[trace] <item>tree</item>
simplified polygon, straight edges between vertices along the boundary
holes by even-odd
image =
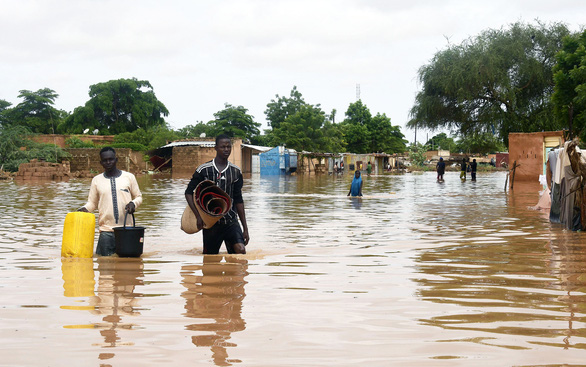
[[[264,112],[270,127],[274,129],[279,127],[281,123],[291,116],[300,111],[302,107],[307,105],[303,98],[301,93],[298,91],[296,86],[293,86],[289,97],[280,97],[277,93],[276,100],[272,99],[270,103],[267,104],[267,108]]]
[[[14,172],[18,170],[20,164],[28,162],[32,159],[43,159],[49,162],[59,162],[64,158],[70,156],[65,151],[53,144],[39,144],[29,139],[33,134],[30,129],[22,125],[14,125],[10,126],[0,127],[0,162],[2,162],[3,169],[7,171]]]
[[[377,115],[371,118],[369,123],[366,124],[369,131],[370,148],[369,152],[401,153],[406,151],[406,147],[407,140],[404,139],[404,136],[401,132],[399,126],[392,126],[391,119],[384,114],[377,113]]]
[[[7,114],[11,105],[11,103],[7,101],[0,99],[0,128],[8,125],[9,121]]]
[[[214,114],[215,119],[207,123],[212,127],[213,137],[222,133],[232,137],[239,137],[246,140],[249,140],[260,134],[259,128],[261,124],[254,121],[254,117],[248,114],[248,110],[242,106],[235,107],[225,102],[225,108],[222,110]]]
[[[167,126],[160,126],[147,130],[140,128],[131,132],[127,132],[116,135],[114,138],[114,143],[137,143],[142,145],[149,150],[156,149],[167,144],[168,142],[180,139],[181,135],[177,132],[174,131]]]
[[[422,87],[411,110],[411,119],[407,126],[411,128],[422,128],[435,129],[444,128],[458,131],[462,134],[490,132],[497,134],[504,142],[508,142],[508,133],[513,132],[528,132],[557,129],[559,125],[555,123],[550,98],[553,91],[553,79],[552,68],[555,62],[555,54],[560,50],[562,38],[569,33],[565,25],[558,23],[553,24],[548,27],[540,23],[534,26],[516,22],[508,29],[488,30],[473,38],[468,39],[460,45],[449,45],[447,49],[437,53],[429,64],[420,68],[419,77]]]
[[[347,146],[347,151],[360,154],[369,152],[371,145],[370,135],[368,126],[370,125],[372,116],[367,106],[363,104],[361,100],[350,104],[346,112],[346,118],[342,123],[344,136]]]
[[[571,137],[580,136],[582,140],[586,139],[586,30],[583,33],[569,36],[563,39],[562,49],[556,56],[557,63],[554,67],[554,91],[552,97],[556,117],[564,127],[568,127]]]
[[[150,82],[134,78],[113,80],[104,83],[100,83],[90,86],[89,94],[90,98],[83,107],[77,107],[72,114],[59,127],[60,132],[67,133],[81,133],[86,129],[92,131],[96,129],[102,134],[116,134],[133,131],[139,128],[146,130],[165,125],[164,117],[168,116],[169,112],[162,102],[157,99]]]
[[[419,143],[414,143],[416,144],[411,144],[409,147],[409,156],[411,161],[413,165],[418,166],[424,166],[424,163],[426,159],[426,152],[428,149],[428,147]]]
[[[34,133],[48,134],[55,133],[58,124],[62,122],[67,115],[66,111],[60,111],[53,107],[54,102],[58,95],[55,91],[45,87],[34,92],[27,90],[20,90],[19,98],[24,100],[14,107],[8,109],[4,102],[5,108],[3,115],[8,124],[24,126]]]
[[[210,137],[214,136],[212,132],[212,127],[205,123],[204,124],[201,120],[194,125],[188,125],[182,128],[177,131],[180,137],[185,139],[206,136]]]
[[[272,132],[274,145],[284,145],[299,151],[322,152],[332,152],[337,153],[343,145],[335,126],[326,121],[325,113],[317,106],[303,105],[299,111],[289,117],[280,124],[278,128],[274,128]]]
[[[499,152],[506,151],[506,147],[498,137],[490,133],[479,133],[477,134],[470,134],[465,136],[457,142],[456,149],[461,152],[468,153],[476,153],[485,154],[493,152]]]
[[[439,149],[452,151],[452,152],[456,151],[456,143],[452,137],[448,137],[446,133],[441,133],[434,136],[427,141],[425,145],[429,147],[431,151],[432,150],[439,150]]]

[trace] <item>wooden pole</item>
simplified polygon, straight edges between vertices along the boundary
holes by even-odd
[[[514,185],[515,173],[516,169],[519,165],[518,166],[515,160],[512,169],[512,174],[510,184],[511,182],[511,190],[512,190]]]

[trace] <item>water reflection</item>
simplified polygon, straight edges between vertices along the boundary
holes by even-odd
[[[94,280],[93,258],[62,258],[62,274],[64,293],[64,297],[87,297],[94,296],[95,278]],[[73,306],[63,306],[64,308],[73,309],[80,309]]]
[[[248,275],[248,260],[234,257],[235,256],[204,255],[202,265],[182,265],[182,284],[187,290],[181,294],[186,299],[185,308],[185,316],[196,319],[195,322],[186,326],[187,330],[197,331],[196,335],[192,336],[192,343],[199,347],[210,347],[215,365],[220,366],[228,366],[242,361],[235,359],[228,359],[227,347],[236,347],[236,343],[228,342],[233,332],[244,331],[246,322],[242,319],[242,303],[245,296],[244,286],[247,282],[243,279]]]
[[[94,328],[99,329],[104,341],[100,346],[109,348],[124,345],[134,345],[134,342],[122,342],[118,334],[118,330],[132,330],[136,325],[128,321],[128,317],[139,316],[138,299],[143,295],[135,292],[135,287],[143,284],[143,261],[139,258],[98,257],[97,262],[98,278],[97,295],[91,298],[89,303],[95,308],[90,312],[103,316],[102,322],[93,324]]]

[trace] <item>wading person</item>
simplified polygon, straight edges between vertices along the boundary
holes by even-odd
[[[98,209],[98,223],[100,233],[96,250],[96,254],[102,256],[109,256],[115,253],[115,243],[113,227],[123,226],[124,222],[125,212],[134,213],[136,209],[142,202],[142,196],[135,176],[131,173],[117,169],[117,157],[114,149],[110,147],[105,147],[100,150],[100,163],[104,169],[103,173],[94,177],[91,183],[90,190],[87,203],[78,210],[79,211],[92,213],[96,209]],[[128,218],[127,224],[132,224],[132,219]]]
[[[473,160],[470,164],[471,179],[472,181],[476,181],[477,164],[476,159],[473,159]]]
[[[461,164],[461,171],[460,176],[461,180],[465,181],[466,179],[466,171],[467,169],[466,158],[463,158]]]
[[[212,181],[232,198],[232,207],[215,225],[208,229],[203,229],[203,254],[218,254],[221,246],[224,241],[228,253],[246,254],[245,246],[249,243],[249,236],[242,194],[243,178],[240,168],[228,161],[232,148],[232,143],[229,136],[222,134],[216,137],[215,144],[216,158],[199,166],[194,173],[185,191],[185,195],[188,205],[195,214],[198,228],[203,228],[204,223],[195,205],[193,195],[195,189],[199,183],[207,179]],[[242,225],[242,229],[239,224],[238,217]]]
[[[437,181],[439,182],[443,182],[444,180],[443,175],[444,177],[445,169],[445,163],[442,156],[440,158],[437,164],[436,165],[437,177]]]
[[[355,197],[356,196],[363,196],[362,193],[362,186],[363,182],[361,176],[361,174],[359,170],[355,170],[355,175],[352,181],[349,192],[347,196],[351,196]]]

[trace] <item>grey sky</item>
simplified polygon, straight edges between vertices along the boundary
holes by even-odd
[[[394,125],[400,125],[407,138],[413,141],[413,132],[404,128],[417,91],[417,70],[450,42],[455,44],[488,28],[499,28],[517,21],[533,22],[537,18],[544,22],[561,21],[577,32],[586,22],[586,4],[582,1],[469,1],[298,0],[294,1],[262,0],[223,0],[209,1],[177,0],[157,1],[151,0],[115,1],[81,0],[1,0],[0,20],[0,68],[2,72],[0,98],[17,105],[19,89],[37,90],[48,86],[59,94],[55,107],[70,112],[87,101],[90,85],[114,79],[134,77],[150,81],[158,98],[170,111],[167,121],[176,129],[200,121],[208,122],[227,103],[244,106],[266,128],[264,110],[275,94],[287,95],[295,84],[308,103],[320,104],[327,113],[337,109],[337,121],[341,121],[349,104],[356,100],[356,85],[360,84],[360,97],[373,114],[386,113]]]

